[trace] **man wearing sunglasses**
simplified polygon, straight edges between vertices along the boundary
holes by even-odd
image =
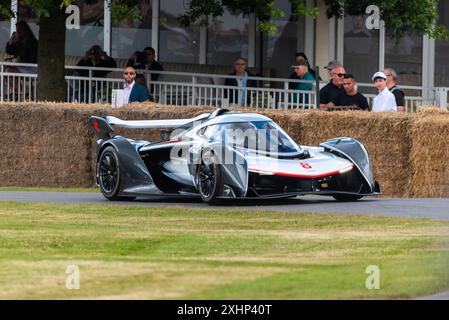
[[[346,72],[342,65],[337,65],[332,69],[330,73],[331,77],[331,81],[324,87],[320,91],[320,107],[324,107],[329,106],[333,99],[338,95],[345,92],[343,85],[344,76]]]
[[[149,94],[147,88],[135,82],[136,76],[136,70],[130,66],[125,69],[123,73],[124,82],[123,95],[123,103],[126,104],[134,102],[142,102],[150,100]]]

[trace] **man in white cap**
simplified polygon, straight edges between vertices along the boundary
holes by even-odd
[[[372,79],[378,91],[378,95],[374,98],[372,112],[397,112],[397,107],[395,97],[390,91],[387,87],[387,79],[386,75],[382,72],[377,72],[373,75]]]

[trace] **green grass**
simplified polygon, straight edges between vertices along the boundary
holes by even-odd
[[[99,192],[99,188],[66,188],[44,187],[0,187],[0,191],[26,191],[47,192]]]
[[[420,219],[389,218],[368,216],[331,215],[248,211],[222,211],[218,208],[209,210],[174,207],[155,208],[97,205],[67,205],[0,202],[0,298],[19,299],[75,298],[184,299],[307,299],[410,298],[449,289],[449,222]],[[366,269],[370,264],[379,266],[381,274],[381,287],[378,291],[365,289]],[[68,265],[77,265],[80,269],[80,290],[68,290],[65,286],[66,277],[65,270]]]

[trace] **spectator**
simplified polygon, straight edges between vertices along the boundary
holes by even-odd
[[[342,65],[332,65],[331,62],[329,68],[334,67],[330,71],[331,79],[329,83],[324,87],[320,91],[320,107],[324,107],[328,106],[333,99],[340,93],[345,92],[343,88],[343,82],[344,76],[346,72]]]
[[[16,23],[16,30],[6,44],[5,48],[5,52],[10,55],[14,56],[15,62],[22,63],[37,63],[38,46],[38,42],[28,24],[23,20]],[[18,77],[7,77],[7,89],[5,89],[5,95],[6,99],[19,100],[19,91],[20,81]],[[4,72],[15,73],[29,73],[33,74],[37,73],[37,68],[32,66],[5,66]]]
[[[356,86],[356,82],[352,74],[345,74],[343,82],[343,87],[345,91],[340,93],[331,101],[331,105],[336,106],[343,106],[357,108],[363,110],[368,110],[369,108],[368,102],[365,96],[357,92]]]
[[[323,68],[327,70],[328,70],[329,76],[329,78],[332,78],[331,73],[331,71],[335,68],[339,66],[343,66],[342,65],[338,60],[334,60],[332,61],[331,61],[327,64],[328,65]]]
[[[17,62],[22,63],[36,63],[37,61],[38,42],[26,21],[19,21],[16,25],[16,30],[13,34],[9,41],[7,42],[5,50],[7,54],[17,57]]]
[[[304,60],[300,61],[291,66],[294,70],[296,77],[296,79],[300,80],[304,80],[313,81],[315,80],[311,73],[310,74],[308,62]],[[291,100],[292,103],[307,104],[309,103],[309,95],[302,93],[294,93]],[[294,85],[292,89],[303,91],[311,91],[313,88],[313,83],[307,82],[302,82],[300,83],[290,83]]]
[[[386,75],[382,72],[377,72],[373,75],[372,79],[379,93],[374,99],[373,103],[373,107],[372,112],[396,112],[397,108],[396,104],[395,97],[387,88],[387,79]]]
[[[315,80],[316,78],[316,73],[314,69],[312,68],[311,67],[308,59],[304,52],[298,52],[300,53],[296,53],[295,59],[295,63],[298,63],[302,61],[306,61],[307,63],[308,68],[308,72],[312,75]],[[291,73],[290,78],[293,79],[297,79],[297,75],[295,71]],[[293,82],[290,87],[290,89],[294,89],[295,84]]]
[[[159,62],[155,60],[156,56],[155,50],[151,47],[147,47],[143,49],[146,54],[146,70],[162,71],[164,70],[162,66]],[[151,76],[151,81],[157,81],[160,75],[161,74],[156,73],[152,73]]]
[[[143,51],[135,51],[131,57],[129,58],[126,67],[130,66],[136,69],[145,69],[146,67],[147,56],[145,52]]]
[[[12,55],[16,58],[16,62],[21,63],[37,63],[38,47],[38,41],[35,37],[27,22],[23,21],[16,22],[16,30],[6,45],[5,50],[6,54]],[[34,67],[8,67],[8,72],[35,73],[37,69]]]
[[[397,107],[397,111],[400,112],[405,112],[405,101],[404,97],[405,95],[403,91],[397,87],[397,74],[395,70],[391,68],[387,68],[383,71],[387,78],[387,86],[391,93],[392,92],[395,97],[395,99]]]
[[[130,66],[128,66],[123,73],[123,77],[125,82],[123,92],[123,100],[124,104],[135,102],[142,102],[147,101],[150,99],[148,91],[146,87],[139,84],[135,82],[136,76],[136,69]]]
[[[95,45],[86,51],[85,55],[77,64],[77,66],[89,67],[110,68],[116,68],[117,65],[114,59],[108,56],[106,52],[105,53],[99,45]],[[106,71],[96,70],[92,72],[92,76],[98,78],[103,78],[107,76],[111,71]],[[77,70],[78,74],[83,77],[89,77],[89,70]]]
[[[225,98],[229,98],[229,103],[236,103],[239,105],[246,104],[250,104],[251,100],[249,95],[247,95],[247,87],[255,87],[256,85],[254,80],[248,79],[248,77],[252,76],[247,69],[247,59],[240,57],[234,61],[234,72],[228,75],[238,76],[238,78],[227,78],[225,81],[225,86],[230,86],[241,87],[242,89],[237,98],[237,93],[239,91],[235,90],[225,89]]]

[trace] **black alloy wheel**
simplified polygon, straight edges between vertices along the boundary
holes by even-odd
[[[220,200],[216,198],[219,192],[220,188],[221,178],[219,166],[214,159],[213,152],[208,152],[206,159],[202,159],[201,163],[198,168],[197,175],[197,183],[199,192],[201,197],[204,202],[211,204],[218,204]]]
[[[98,180],[101,192],[108,200],[116,201],[123,200],[132,200],[136,197],[122,197],[118,195],[120,188],[121,179],[120,172],[120,164],[116,149],[111,146],[107,146],[103,151],[98,162],[97,166]]]

